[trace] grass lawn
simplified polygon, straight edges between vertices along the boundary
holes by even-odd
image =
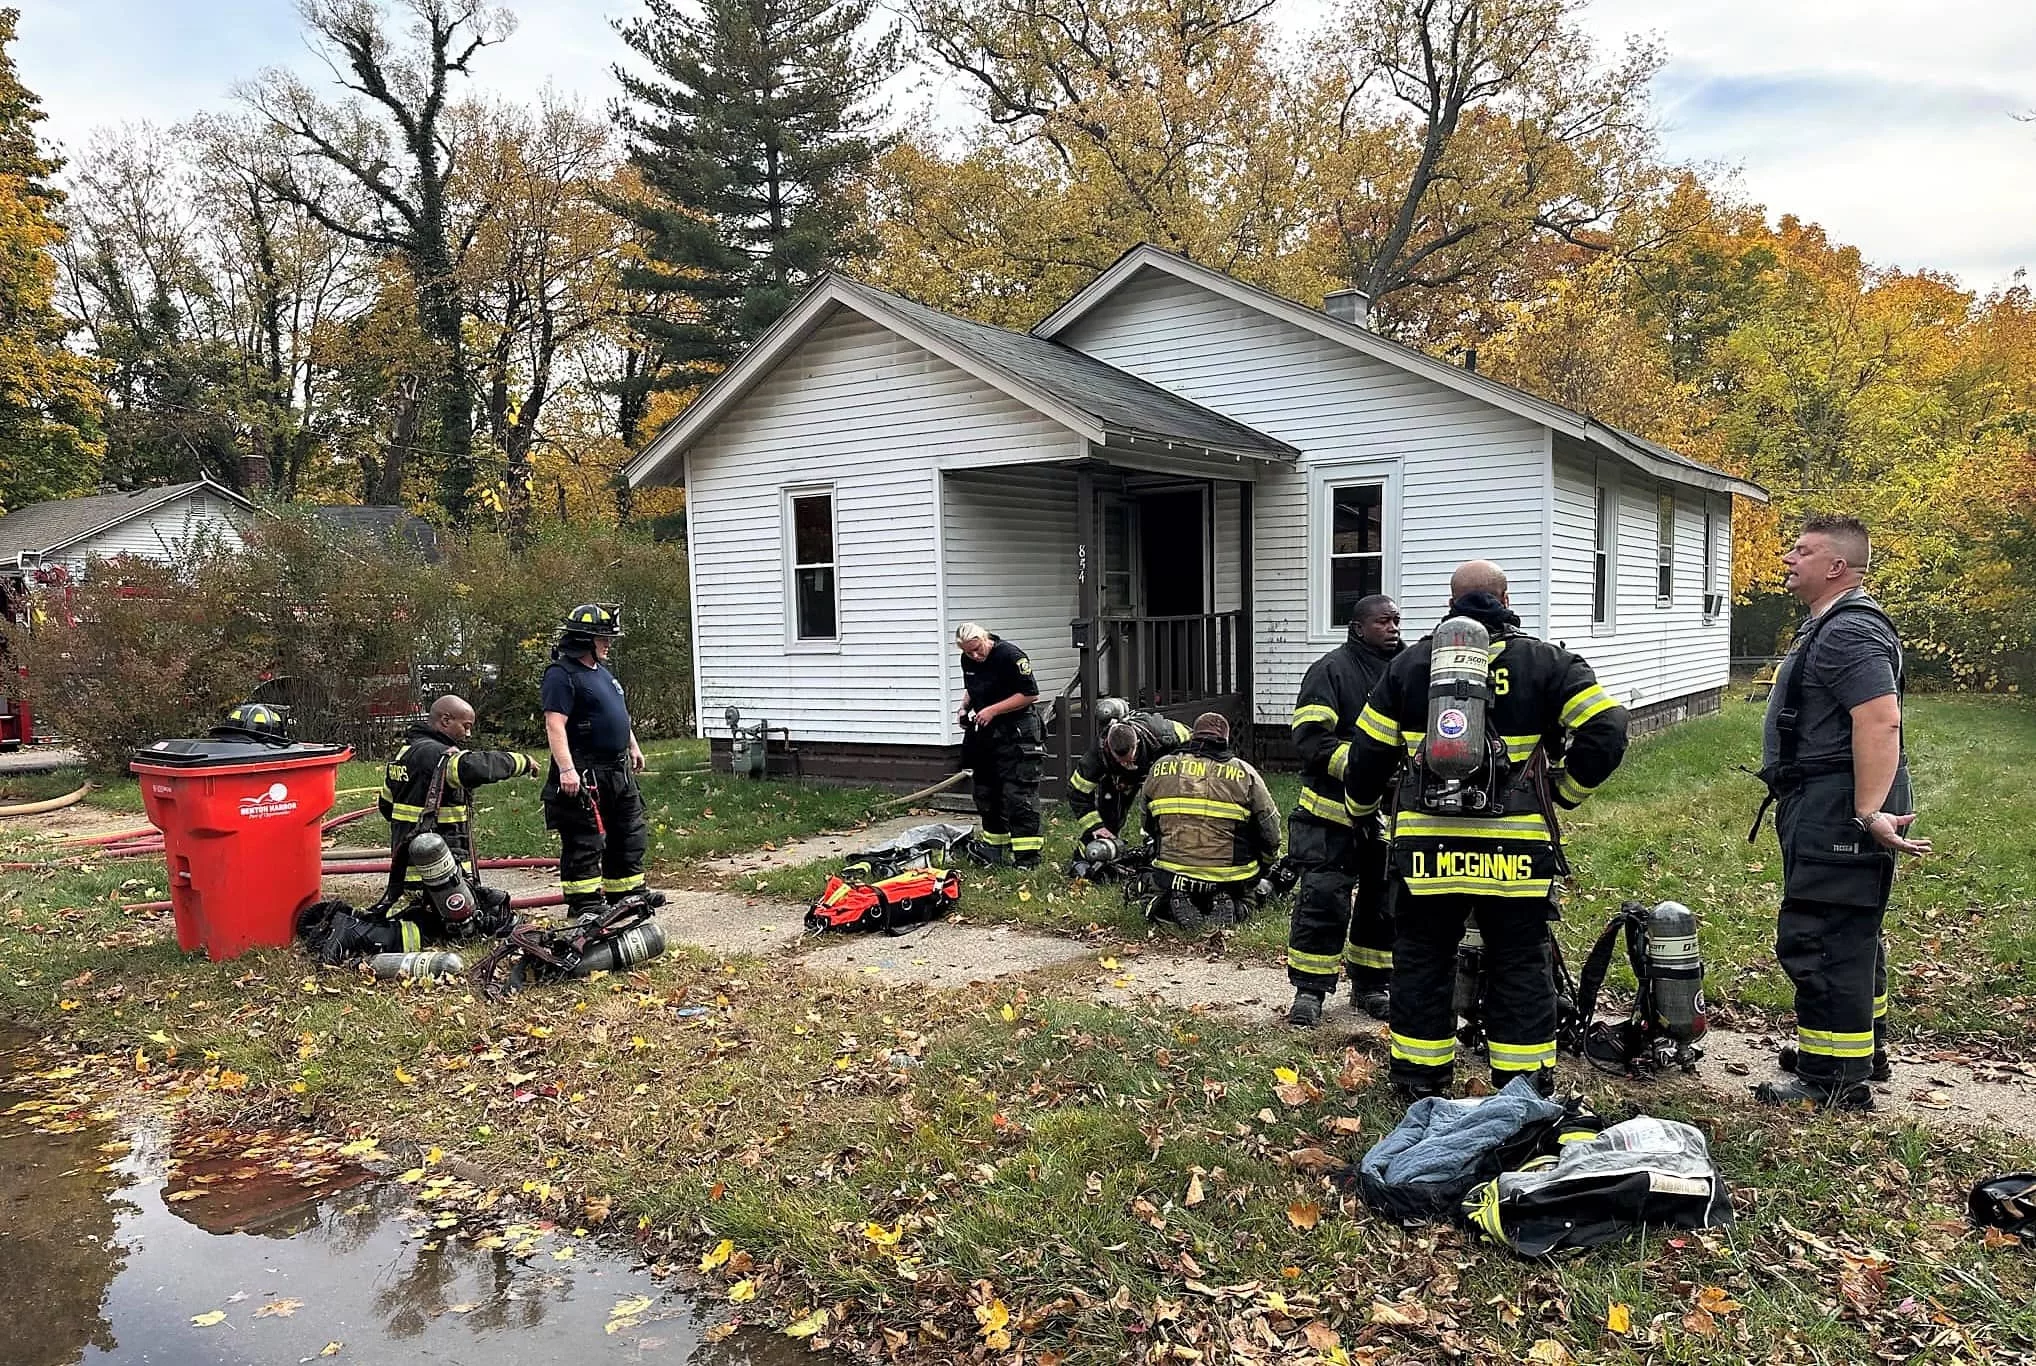
[[[1915,828],[1935,840],[1935,854],[1923,862],[1904,860],[1889,920],[1897,1029],[1958,1044],[2028,1047],[2036,1037],[2036,849],[2025,833],[2036,829],[2036,786],[2020,776],[2036,770],[2036,709],[2016,698],[1950,695],[1910,699],[1908,744],[1921,817]],[[1574,967],[1621,899],[1680,899],[1701,913],[1709,997],[1743,1012],[1774,1013],[1789,1009],[1789,984],[1773,961],[1773,926],[1779,895],[1779,857],[1770,822],[1756,845],[1745,840],[1762,788],[1736,765],[1758,766],[1762,707],[1733,698],[1721,713],[1636,742],[1619,772],[1583,808],[1564,816],[1565,842],[1577,875],[1560,934]],[[1113,887],[1071,887],[1054,867],[1026,873],[1004,869],[968,873],[963,906],[972,917],[1015,921],[1063,931],[1095,926],[1141,937],[1152,931]],[[1284,910],[1249,923],[1229,941],[1232,955],[1284,963]],[[777,870],[756,880],[753,887],[793,899],[810,899],[822,879],[817,868]],[[1049,864],[1066,861],[1074,828],[1057,805],[1047,820]],[[1293,808],[1300,784],[1292,774],[1267,775],[1283,811]]]

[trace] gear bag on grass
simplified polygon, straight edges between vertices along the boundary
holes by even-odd
[[[1732,1222],[1728,1187],[1710,1157],[1702,1132],[1687,1124],[1640,1115],[1593,1135],[1562,1144],[1559,1152],[1479,1184],[1464,1198],[1462,1213],[1482,1233],[1523,1256],[1538,1257],[1558,1251],[1602,1246],[1648,1228],[1702,1229]]]
[[[961,878],[952,868],[962,844],[974,837],[974,827],[948,823],[913,826],[882,845],[851,854],[808,909],[804,923],[808,931],[881,929],[895,935],[914,925],[946,916],[959,905]]]

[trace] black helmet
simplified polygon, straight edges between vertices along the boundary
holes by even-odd
[[[1126,720],[1131,714],[1129,703],[1121,697],[1107,696],[1098,700],[1096,707],[1096,717],[1098,724],[1106,729],[1113,723]]]
[[[569,636],[617,638],[624,634],[618,612],[596,603],[586,603],[571,608],[561,620],[562,630]]]
[[[265,743],[278,744],[288,743],[288,724],[281,710],[271,705],[255,702],[247,702],[234,707],[227,715],[223,723],[213,728],[212,735],[224,738],[245,738]]]

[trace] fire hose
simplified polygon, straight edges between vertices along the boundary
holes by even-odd
[[[89,782],[62,796],[36,801],[0,806],[0,817],[38,815],[63,809],[80,802],[93,786]]]

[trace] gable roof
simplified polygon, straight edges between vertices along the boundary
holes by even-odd
[[[624,470],[632,485],[644,483],[681,454],[839,308],[850,310],[904,337],[1092,442],[1102,444],[1112,437],[1170,443],[1224,455],[1282,461],[1294,461],[1300,453],[1291,446],[1051,339],[960,319],[885,290],[832,274],[825,276],[738,361],[716,378],[686,411],[661,431]]]
[[[1373,332],[1148,243],[1129,249],[1090,284],[1033,328],[1033,335],[1052,340],[1144,270],[1154,270],[1203,287],[1223,297],[1349,347],[1368,356],[1573,437],[1657,477],[1766,502],[1769,496],[1761,486],[1687,457],[1671,449],[1560,406],[1511,385],[1469,371]]]
[[[99,494],[27,505],[0,516],[0,562],[14,562],[22,551],[48,557],[117,526],[205,490],[253,512],[255,505],[236,492],[205,478],[201,480],[131,491]]]

